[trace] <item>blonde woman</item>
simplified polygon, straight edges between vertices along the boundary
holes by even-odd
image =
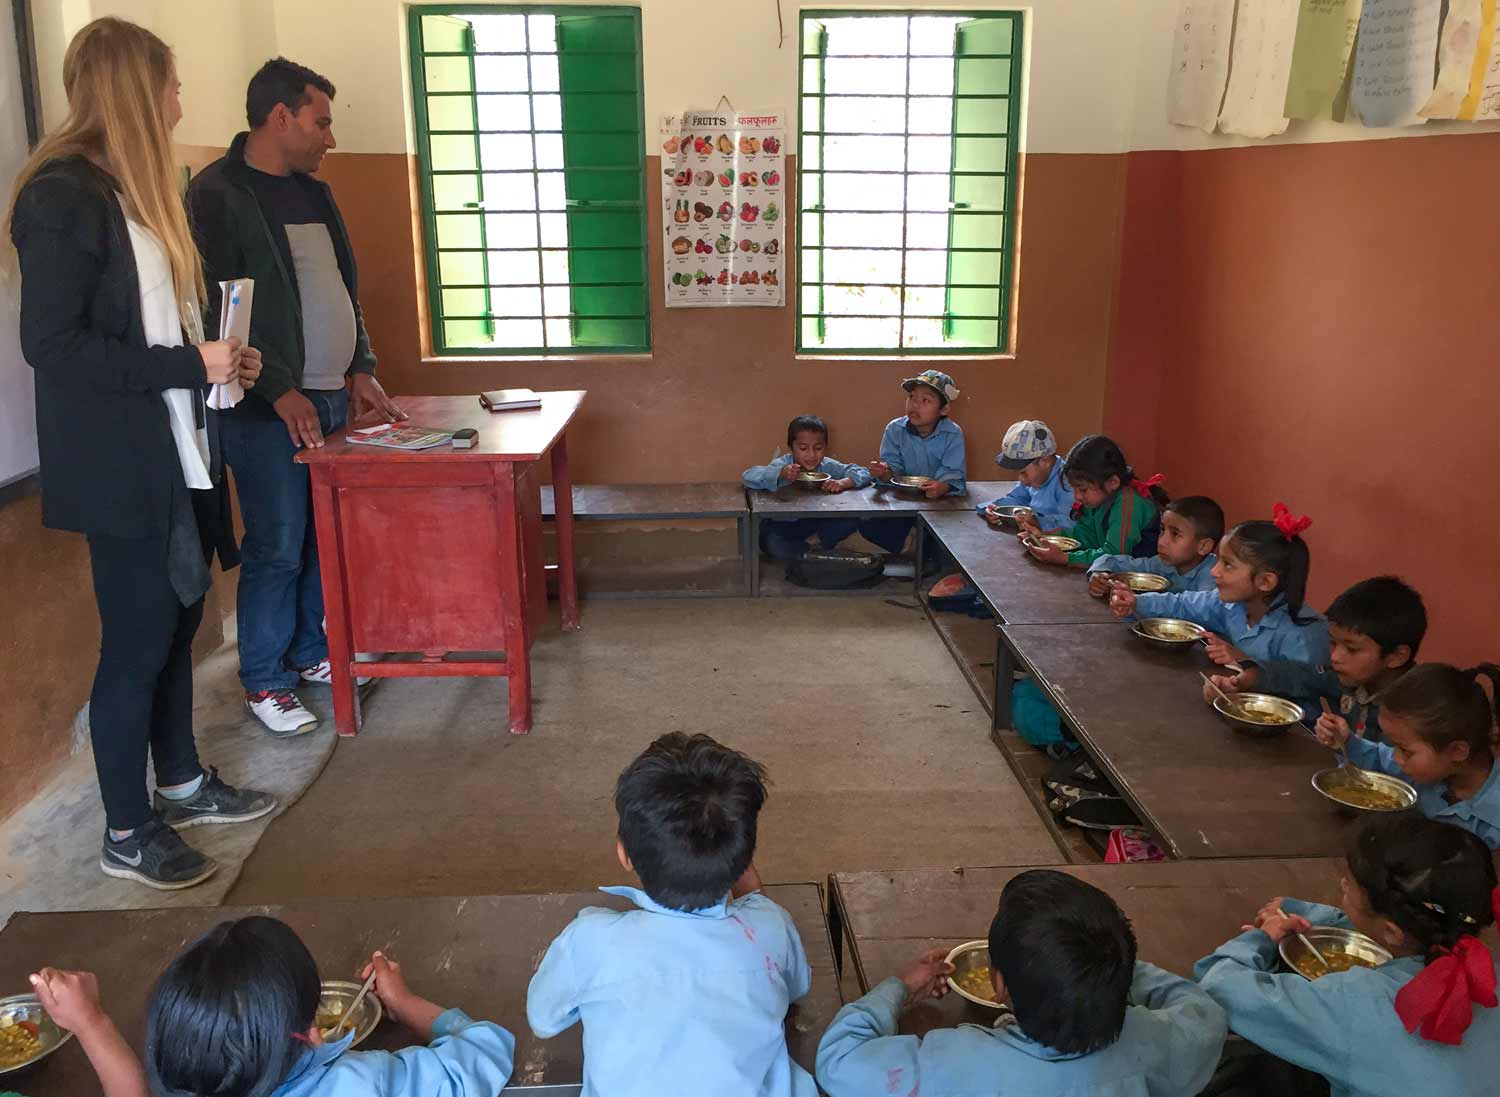
[[[63,66],[69,114],[40,144],[17,178],[6,226],[21,280],[21,346],[35,376],[44,525],[86,535],[102,632],[100,657],[90,699],[91,734],[107,825],[99,865],[106,874],[170,891],[206,880],[218,866],[179,838],[174,828],[257,819],[276,809],[273,796],[230,787],[200,764],[193,739],[191,641],[200,621],[214,552],[227,568],[237,562],[223,475],[205,406],[206,386],[235,379],[252,386],[260,371],[259,353],[232,340],[193,343],[183,335],[205,297],[200,261],[189,232],[169,135],[182,115],[173,56],[161,39],[132,23],[106,17],[84,27],[70,43]],[[155,770],[157,793],[147,801],[147,752]]]

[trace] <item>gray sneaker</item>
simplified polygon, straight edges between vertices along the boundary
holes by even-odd
[[[101,851],[100,868],[105,874],[115,878],[131,880],[159,890],[180,890],[199,884],[214,874],[218,867],[217,863],[189,846],[157,816],[152,815],[128,837],[118,842],[112,840],[106,830]]]
[[[277,809],[278,801],[270,794],[254,790],[241,790],[220,780],[216,767],[210,767],[205,771],[202,785],[192,797],[179,801],[170,800],[157,791],[153,798],[153,808],[167,826],[178,829],[207,824],[241,823],[262,817]]]

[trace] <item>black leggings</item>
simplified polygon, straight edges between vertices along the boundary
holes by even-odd
[[[91,694],[89,719],[97,772],[108,827],[125,831],[143,824],[151,811],[146,792],[146,762],[149,748],[159,787],[189,782],[202,772],[194,741],[193,718],[192,640],[203,615],[203,600],[183,608],[168,577],[166,538],[131,539],[91,535],[88,541],[102,635],[100,659]]]

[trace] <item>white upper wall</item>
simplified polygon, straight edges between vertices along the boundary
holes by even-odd
[[[342,151],[380,153],[410,152],[410,76],[405,51],[405,3],[398,0],[56,0],[34,4],[44,115],[50,125],[66,110],[61,87],[61,59],[70,35],[92,18],[109,14],[138,21],[162,35],[177,51],[186,117],[175,135],[184,144],[223,145],[243,126],[244,85],[260,62],[278,52],[325,74],[337,86],[335,135]],[[806,8],[978,10],[1021,9],[1028,11],[1025,151],[1048,153],[1116,153],[1128,150],[1230,147],[1262,143],[1169,125],[1166,121],[1166,86],[1178,0],[1033,0],[1029,5],[909,0],[891,5],[824,0]],[[777,0],[639,0],[643,23],[648,148],[658,114],[714,105],[723,94],[740,109],[780,108],[796,116],[800,7],[792,0],[781,0],[785,39],[778,47]],[[1295,122],[1275,143],[1356,140],[1500,129],[1500,123],[1435,123],[1403,129],[1368,130],[1356,124]]]

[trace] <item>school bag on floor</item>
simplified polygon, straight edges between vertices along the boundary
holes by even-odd
[[[868,588],[880,583],[884,576],[884,555],[834,550],[809,550],[787,565],[786,578],[794,584],[811,589],[835,590]]]

